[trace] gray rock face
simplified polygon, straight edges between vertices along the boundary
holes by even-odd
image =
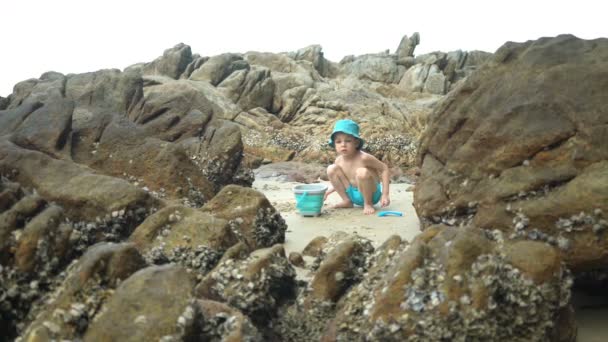
[[[244,110],[248,110],[259,107],[270,109],[272,105],[275,88],[275,85],[269,69],[257,67],[252,68],[237,70],[218,84],[218,88],[229,98],[235,103],[239,105]]]
[[[160,75],[167,76],[173,79],[178,79],[181,74],[185,71],[187,67],[193,60],[192,54],[190,46],[180,43],[172,48],[164,51],[163,55],[152,62],[147,64],[143,68],[143,75]]]
[[[605,78],[597,72],[596,62],[608,56],[608,40],[585,41],[572,36],[565,35],[518,44],[507,43],[497,51],[495,58],[472,75],[433,113],[429,127],[423,136],[418,160],[421,167],[421,178],[415,192],[415,208],[425,224],[441,222],[457,225],[463,222],[473,222],[480,227],[504,230],[510,238],[542,240],[559,247],[566,262],[575,271],[600,265],[608,265],[608,244],[603,235],[608,225],[604,216],[608,209],[607,165],[608,159],[605,121],[608,116],[603,96],[596,91],[605,87]]]
[[[403,69],[400,69],[393,57],[388,55],[366,55],[355,58],[352,62],[348,63],[342,64],[342,74],[347,74],[360,80],[366,80],[385,83],[397,83],[403,74]]]
[[[325,59],[320,45],[312,45],[288,54],[289,57],[295,60],[305,60],[311,62],[314,67],[318,72],[321,76],[325,77],[329,76],[332,68],[331,63]]]
[[[415,48],[420,42],[420,36],[418,32],[415,32],[409,39],[407,35],[403,36],[402,40],[400,42],[395,54],[396,54],[398,60],[403,60],[409,57],[414,56],[414,52]]]
[[[237,54],[228,53],[212,57],[192,72],[189,78],[190,80],[199,81],[205,81],[210,83],[215,86],[221,82],[233,72],[237,70],[247,69],[250,68],[249,64],[243,60],[243,57]]]

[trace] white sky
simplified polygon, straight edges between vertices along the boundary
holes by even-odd
[[[433,51],[478,50],[493,52],[507,41],[520,42],[541,37],[569,33],[585,39],[608,37],[607,13],[601,0],[553,1],[518,0],[496,1],[445,0],[423,1],[394,1],[384,0],[362,1],[302,0],[220,0],[208,1],[172,0],[168,1],[114,0],[8,0],[0,4],[0,96],[8,96],[16,83],[52,70],[66,74],[87,72],[107,68],[123,69],[134,63],[152,61],[166,49],[182,42],[191,46],[193,53],[208,56],[226,52],[264,51],[269,52],[293,51],[312,44],[320,44],[327,59],[337,62],[345,56],[379,52],[388,49],[394,52],[403,36],[418,31],[422,39],[414,54],[420,54]]]

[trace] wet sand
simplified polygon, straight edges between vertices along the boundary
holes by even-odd
[[[392,235],[399,235],[410,242],[420,232],[419,221],[412,205],[413,199],[412,191],[406,191],[411,185],[403,183],[399,184],[391,184],[390,189],[391,203],[388,207],[382,208],[377,205],[375,214],[365,215],[362,207],[334,209],[329,209],[328,206],[340,202],[340,196],[336,193],[331,194],[322,210],[321,215],[316,217],[304,217],[297,213],[295,197],[292,188],[299,183],[293,182],[282,182],[274,180],[256,180],[252,187],[264,193],[271,203],[281,214],[288,226],[286,234],[285,248],[287,253],[294,252],[301,252],[312,239],[318,236],[329,237],[332,233],[340,231],[353,234],[355,233],[371,240],[374,247],[378,247]],[[395,216],[377,217],[378,211],[400,211],[404,215],[400,217]]]

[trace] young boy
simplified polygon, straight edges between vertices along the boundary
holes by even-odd
[[[368,153],[361,151],[364,142],[359,135],[359,127],[353,120],[338,120],[335,125],[328,144],[335,149],[338,155],[334,163],[328,167],[327,172],[331,185],[325,195],[325,199],[333,192],[337,192],[343,201],[331,207],[336,208],[349,208],[355,205],[363,206],[363,213],[372,215],[375,211],[373,205],[380,201],[382,208],[390,205],[389,188],[390,175],[387,165]]]

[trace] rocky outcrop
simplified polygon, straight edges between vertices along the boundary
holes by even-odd
[[[256,256],[242,260],[228,259],[220,264],[197,285],[196,292],[197,296],[224,302],[246,314],[253,322],[264,327],[270,327],[270,321],[276,317],[278,308],[295,295],[295,271],[287,259],[282,245],[277,245]]]
[[[138,271],[118,286],[114,294],[107,302],[104,309],[91,324],[84,335],[84,340],[97,341],[114,341],[118,340],[127,341],[158,340],[186,340],[196,335],[199,326],[195,319],[196,315],[191,303],[194,278],[184,269],[174,265],[148,267]]]
[[[570,311],[570,288],[573,278],[564,266],[556,249],[541,242],[521,241],[508,241],[498,230],[489,234],[483,230],[471,227],[456,229],[445,226],[433,226],[409,244],[394,235],[375,251],[364,239],[341,234],[335,235],[307,250],[320,249],[315,260],[308,268],[312,278],[293,303],[283,308],[274,329],[281,340],[306,340],[337,341],[350,340],[375,340],[390,341],[460,339],[465,336],[482,340],[535,340],[572,341],[576,333]],[[559,319],[563,324],[560,328],[553,324]]]
[[[567,272],[561,265],[559,255],[554,249],[542,243],[534,242],[504,244],[499,234],[490,240],[479,229],[457,229],[442,227],[432,227],[406,247],[396,239],[390,239],[374,255],[364,281],[358,285],[340,302],[334,319],[327,327],[323,341],[362,339],[396,341],[411,339],[436,340],[464,337],[503,340],[555,340],[551,329],[562,308],[568,306],[571,280]],[[530,263],[526,256],[537,258],[540,263]]]
[[[164,51],[163,55],[152,62],[144,65],[143,70],[143,75],[161,75],[176,79],[184,72],[186,68],[193,60],[193,58],[190,46],[180,43],[172,48]]]
[[[606,79],[599,71],[608,53],[608,41],[604,39],[585,41],[569,35],[522,43],[508,43],[499,49],[493,59],[472,75],[438,107],[431,117],[429,126],[422,138],[418,160],[421,170],[420,181],[415,190],[415,207],[425,226],[440,222],[455,225],[472,222],[479,227],[502,230],[509,238],[540,240],[558,247],[566,263],[575,271],[608,266],[607,214],[608,210],[608,150],[605,99],[597,90],[606,87]]]
[[[403,36],[395,53],[397,57],[398,63],[406,63],[406,59],[414,56],[415,47],[420,44],[420,35],[417,31],[410,37],[406,36],[408,35]]]
[[[228,185],[221,190],[215,197],[201,208],[201,210],[221,219],[229,221],[231,228],[241,242],[243,242],[252,250],[271,246],[278,243],[283,243],[287,227],[284,220],[263,194],[254,189],[233,185]]]
[[[50,303],[44,306],[23,335],[26,340],[73,339],[80,338],[97,315],[101,306],[112,294],[117,285],[133,273],[145,266],[144,260],[134,247],[129,244],[110,244],[98,244],[88,250],[70,269],[67,277]]]

